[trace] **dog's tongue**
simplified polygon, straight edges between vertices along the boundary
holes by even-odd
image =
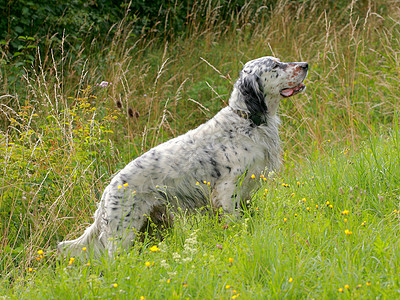
[[[294,89],[292,89],[288,88],[290,89],[285,89],[281,91],[281,95],[285,97],[291,97],[289,96],[293,95],[294,91]]]

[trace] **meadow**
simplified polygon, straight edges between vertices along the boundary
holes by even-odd
[[[250,1],[227,20],[220,20],[218,2],[201,0],[188,14],[185,32],[161,35],[151,30],[139,36],[131,32],[135,21],[121,20],[106,37],[112,41],[105,47],[99,47],[102,37],[72,48],[67,36],[63,36],[58,48],[36,49],[33,40],[26,38],[26,49],[35,55],[34,63],[2,64],[0,107],[0,296],[5,299],[83,299],[105,298],[128,299],[179,299],[183,298],[220,299],[306,298],[333,299],[341,298],[392,299],[400,298],[399,262],[400,250],[400,129],[399,124],[400,54],[400,11],[398,2],[376,1],[339,1],[341,7],[334,7],[330,1],[281,1],[273,7],[258,5]],[[266,55],[276,56],[285,61],[307,61],[311,65],[304,93],[282,101],[280,108],[284,169],[273,178],[254,178],[260,183],[249,207],[239,219],[226,215],[219,218],[205,214],[188,215],[184,212],[177,216],[175,226],[164,234],[164,240],[149,237],[111,260],[105,257],[97,260],[59,257],[54,249],[58,241],[76,237],[91,223],[97,201],[114,174],[128,162],[152,147],[203,123],[226,105],[243,62]]]

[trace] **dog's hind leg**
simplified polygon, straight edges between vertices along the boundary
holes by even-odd
[[[142,194],[140,195],[136,195],[127,201],[117,208],[113,206],[105,208],[106,212],[107,225],[105,229],[105,233],[104,237],[105,243],[105,247],[111,257],[120,246],[123,249],[129,249],[129,247],[133,245],[134,241],[139,233],[145,229],[145,223],[151,214],[153,208],[158,202],[150,195]]]

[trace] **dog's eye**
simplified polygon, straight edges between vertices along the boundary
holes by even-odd
[[[276,64],[271,68],[273,69],[277,69],[279,65],[277,64]]]

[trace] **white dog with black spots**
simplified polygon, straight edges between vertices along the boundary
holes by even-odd
[[[197,128],[157,146],[132,161],[115,176],[105,190],[94,216],[94,223],[77,239],[60,243],[58,249],[71,255],[78,255],[84,246],[97,254],[106,251],[112,257],[118,246],[127,249],[132,245],[138,233],[146,231],[150,221],[159,226],[171,226],[173,218],[173,213],[178,207],[186,212],[208,206],[213,210],[222,208],[227,214],[237,212],[243,203],[249,199],[257,181],[249,179],[251,175],[279,171],[281,163],[281,144],[278,132],[280,122],[277,112],[281,98],[295,95],[305,89],[303,82],[308,72],[308,64],[304,62],[283,62],[273,57],[262,57],[245,63],[229,100],[229,106],[224,108],[210,120]]]

